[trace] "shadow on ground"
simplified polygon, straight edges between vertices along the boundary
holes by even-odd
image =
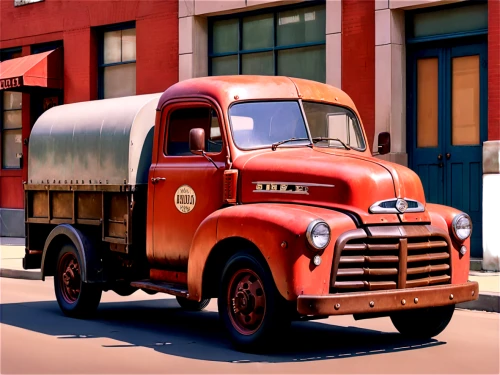
[[[149,347],[161,353],[194,359],[224,362],[257,362],[278,363],[298,361],[309,361],[381,354],[390,352],[411,350],[445,344],[436,340],[408,340],[395,333],[388,333],[354,327],[343,327],[317,322],[294,322],[287,337],[283,339],[282,345],[273,352],[262,355],[241,353],[234,350],[230,345],[219,322],[217,313],[208,311],[192,313],[182,311],[174,299],[113,303],[102,303],[95,317],[91,320],[78,320],[62,316],[56,301],[4,304],[0,305],[0,319],[1,323],[57,337],[62,340],[78,340],[103,337],[119,341],[114,345],[103,345],[104,348],[123,347]]]

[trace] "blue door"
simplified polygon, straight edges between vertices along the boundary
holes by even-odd
[[[417,49],[409,54],[409,82],[408,101],[410,138],[410,166],[421,178],[428,202],[452,206],[469,214],[473,222],[473,233],[471,241],[471,256],[482,257],[482,144],[487,138],[487,45],[483,43],[473,44]]]

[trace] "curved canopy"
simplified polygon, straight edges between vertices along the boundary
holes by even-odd
[[[156,109],[161,93],[69,104],[53,107],[40,116],[33,128],[29,143],[28,170],[28,184],[119,184],[146,184],[151,160],[152,146]]]

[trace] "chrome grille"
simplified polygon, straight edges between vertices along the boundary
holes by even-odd
[[[368,237],[349,240],[342,248],[336,250],[341,252],[336,276],[333,280],[332,292],[348,292],[407,288],[449,283],[451,278],[449,246],[444,238],[437,236],[428,237],[392,238],[378,238]]]

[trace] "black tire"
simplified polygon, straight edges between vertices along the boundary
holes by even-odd
[[[67,316],[77,318],[83,318],[88,317],[94,313],[99,305],[102,293],[102,288],[96,284],[82,282],[80,276],[80,268],[82,264],[80,257],[73,244],[67,244],[62,247],[58,256],[54,278],[54,285],[56,298],[62,312]]]
[[[442,306],[423,309],[410,310],[391,315],[391,320],[396,329],[402,334],[409,337],[422,339],[427,338],[431,338],[441,333],[448,325],[451,320],[455,309],[455,305],[448,305],[446,306]]]
[[[176,296],[176,299],[178,303],[184,310],[189,311],[201,311],[207,307],[211,300],[210,298],[206,299],[202,299],[200,302],[186,299],[187,298]]]
[[[251,254],[245,253],[238,253],[231,257],[224,268],[218,302],[219,316],[228,333],[231,342],[236,349],[243,352],[259,352],[267,350],[279,339],[283,339],[283,335],[291,322],[291,318],[286,307],[286,302],[277,289],[268,267]]]

